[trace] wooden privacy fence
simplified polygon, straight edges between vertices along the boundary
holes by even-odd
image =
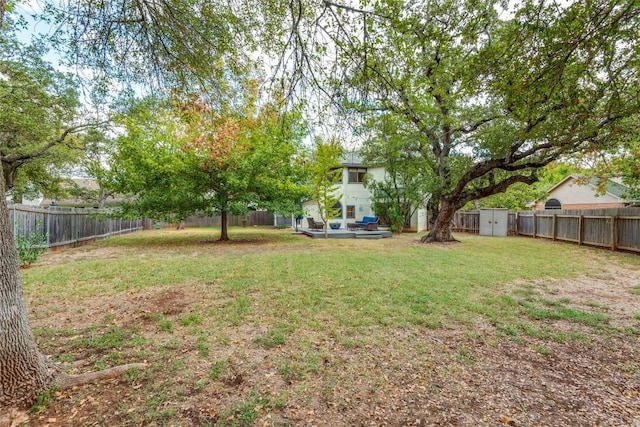
[[[613,250],[624,250],[640,252],[640,208],[617,208],[615,209],[569,210],[554,210],[509,212],[508,234],[543,238],[609,248]],[[475,233],[479,233],[479,211],[457,212],[454,218],[454,231],[461,231]]]
[[[479,233],[480,223],[480,211],[457,211],[453,220],[453,230],[456,231],[467,232],[477,234]],[[516,222],[518,212],[508,212],[508,235],[515,235],[517,226]]]
[[[74,246],[89,241],[127,233],[142,229],[142,220],[113,219],[103,216],[101,211],[85,209],[51,207],[47,208],[40,208],[21,205],[10,205],[9,208],[14,237],[21,236],[27,237],[35,233],[40,233],[46,241],[46,248],[51,248],[63,246]]]
[[[278,215],[274,216],[273,212],[256,210],[258,211],[252,211],[246,215],[227,215],[227,226],[249,226],[276,225],[276,220],[278,225],[292,226],[291,217],[280,216]],[[221,217],[217,215],[207,217],[195,216],[189,217],[185,222],[185,226],[190,227],[217,227],[221,226]]]
[[[290,216],[275,215],[271,212],[265,211],[251,211],[251,213],[244,215],[233,215],[229,214],[227,217],[227,225],[240,227],[249,226],[292,226],[293,224]],[[190,217],[185,220],[183,225],[186,227],[221,227],[221,217],[217,215],[212,216],[196,215]],[[150,229],[155,228],[158,223],[163,228],[171,225],[165,222],[160,222],[149,219],[143,220],[143,229]]]

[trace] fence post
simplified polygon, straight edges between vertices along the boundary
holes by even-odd
[[[583,237],[583,228],[584,226],[583,215],[580,215],[578,219],[578,245],[582,245]]]
[[[45,223],[46,229],[46,246],[47,250],[50,249],[50,236],[51,218],[51,214],[50,210],[47,210],[45,215],[45,219],[46,225]]]
[[[615,251],[616,249],[617,241],[617,226],[616,228],[617,223],[617,219],[616,215],[612,215],[611,218],[611,250]]]
[[[533,238],[536,238],[537,228],[537,226],[536,215],[534,211],[532,216],[533,224]]]
[[[79,214],[76,207],[75,209],[74,207],[73,223],[72,221],[73,227],[73,236],[76,246],[79,242],[79,238],[78,240],[79,233],[78,226],[78,218]]]
[[[555,241],[556,239],[557,220],[557,214],[554,213],[553,215],[552,222],[552,240]]]

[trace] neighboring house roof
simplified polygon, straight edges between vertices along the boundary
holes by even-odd
[[[89,190],[93,190],[95,191],[100,189],[99,185],[95,179],[87,178],[72,178],[71,181],[76,185],[81,188],[83,188]]]
[[[100,186],[96,180],[92,178],[70,178],[71,182],[80,189],[88,191],[97,192],[100,190]],[[94,205],[99,202],[92,197],[85,199],[80,194],[77,198],[61,199],[56,199],[55,202],[60,205]],[[123,202],[123,198],[120,196],[107,195],[103,202],[108,205],[115,204]],[[41,205],[49,205],[55,201],[50,198],[45,198],[41,201]]]
[[[605,190],[605,194],[615,198],[622,202],[631,201],[626,199],[623,195],[630,189],[623,184],[610,180],[609,179]],[[563,186],[571,181],[577,181],[586,177],[574,174],[571,174],[566,177],[556,184],[548,189],[547,192],[550,195],[556,190]],[[570,184],[573,185],[584,185],[590,187],[595,195],[599,194],[598,183],[599,179],[596,177],[592,177],[586,184]]]
[[[629,187],[619,182],[610,179],[607,184],[606,191],[608,193],[618,197],[622,200],[628,200],[623,196],[629,192]],[[589,185],[594,187],[598,187],[598,178],[590,178]]]

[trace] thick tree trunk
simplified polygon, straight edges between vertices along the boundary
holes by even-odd
[[[29,325],[20,273],[19,258],[12,231],[6,197],[2,166],[0,161],[0,425],[4,422],[3,416],[9,409],[31,405],[40,393],[47,391],[55,384],[62,389],[96,380],[118,376],[133,368],[144,369],[147,365],[141,363],[114,367],[103,371],[75,376],[70,376],[63,372],[54,364],[45,358],[38,350]]]
[[[425,243],[436,242],[453,242],[457,240],[452,237],[452,222],[455,213],[459,207],[447,200],[443,200],[440,205],[439,211],[432,228],[431,229],[428,234],[422,237],[421,242]]]
[[[220,241],[228,241],[229,239],[228,234],[227,219],[227,215],[228,215],[226,210],[222,210],[221,213],[221,232]]]
[[[31,403],[38,394],[50,388],[54,383],[59,371],[41,355],[37,348],[29,326],[21,279],[18,254],[12,233],[6,197],[4,181],[0,163],[0,408],[12,406],[20,406]]]
[[[436,218],[438,217],[440,206],[439,199],[435,198],[436,197],[431,197],[427,204],[428,226],[429,230],[433,229],[435,225]]]

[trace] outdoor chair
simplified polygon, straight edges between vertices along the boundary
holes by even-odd
[[[315,221],[313,218],[309,217],[307,218],[308,224],[310,229],[315,230],[322,230],[324,227],[324,223],[320,221]]]
[[[369,231],[378,230],[378,226],[379,218],[372,216],[364,216],[362,221],[357,221],[354,223],[348,223],[346,227],[350,230],[364,230]]]
[[[366,231],[373,231],[378,230],[378,225],[379,219],[378,221],[377,217],[375,221],[367,222],[366,225],[362,226],[360,226],[360,229]]]

